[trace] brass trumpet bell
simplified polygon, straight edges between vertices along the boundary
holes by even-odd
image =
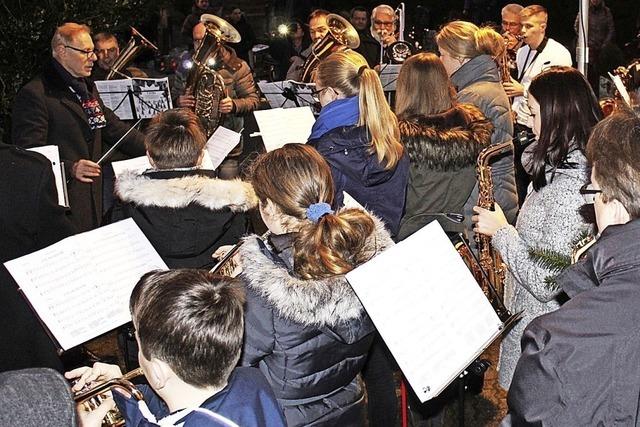
[[[356,49],[360,44],[360,39],[356,29],[344,18],[336,14],[329,14],[326,18],[327,25],[331,34],[339,44],[352,49]]]
[[[226,20],[211,14],[202,14],[200,20],[207,28],[207,32],[211,32],[221,41],[232,43],[237,43],[241,41],[241,37],[238,31],[230,24]]]

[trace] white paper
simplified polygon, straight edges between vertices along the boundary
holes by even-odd
[[[113,168],[115,177],[118,178],[125,172],[130,171],[140,174],[147,170],[153,169],[146,155],[134,158],[115,162],[111,164]],[[211,157],[206,148],[202,160],[201,169],[209,170],[213,170],[215,169],[211,161]]]
[[[416,233],[347,274],[348,279],[421,402],[434,398],[452,381],[499,335],[502,324],[480,288],[437,221],[433,221]]]
[[[272,151],[283,146],[288,143],[306,143],[310,135],[315,119],[310,107],[301,107],[297,108],[290,108],[284,109],[280,108],[265,110],[253,111],[267,152]]]
[[[260,81],[257,83],[262,93],[270,104],[271,108],[293,108],[305,106],[310,106],[316,103],[312,93],[315,88],[315,83],[307,83],[295,82],[290,79],[285,81],[270,82]]]
[[[364,210],[366,210],[361,204],[348,193],[345,191],[343,191],[343,206],[346,208],[354,208]]]
[[[380,72],[380,78],[383,89],[385,92],[394,91],[396,90],[396,83],[399,73],[402,64],[382,64]]]
[[[241,138],[241,134],[220,125],[211,136],[207,142],[206,149],[208,153],[208,157],[212,165],[212,169],[218,168],[219,166],[230,152],[237,146]]]
[[[47,146],[34,147],[27,150],[37,152],[48,158],[52,165],[52,169],[54,176],[57,193],[58,201],[59,206],[68,207],[68,203],[65,196],[66,194],[66,184],[62,175],[62,165],[60,159],[58,146],[54,145],[45,145]]]
[[[610,73],[608,73],[614,84],[621,96],[627,104],[627,105],[631,105],[631,101],[630,96],[626,88],[619,75],[613,75]]]
[[[122,120],[131,120],[137,118],[150,118],[154,116],[158,113],[172,108],[172,103],[169,88],[168,77],[159,79],[139,78],[97,81],[95,83],[103,103],[109,108]],[[131,106],[132,99],[135,112],[136,118]]]
[[[128,219],[95,230],[70,237],[41,250],[5,263],[7,268],[41,319],[64,350],[79,345],[130,321],[129,300],[132,289],[144,273],[157,269],[167,269],[166,265],[132,219]]]

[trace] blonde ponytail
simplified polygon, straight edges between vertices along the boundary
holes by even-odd
[[[359,54],[350,50],[333,53],[319,64],[316,78],[323,86],[335,88],[348,97],[359,95],[359,110],[360,116],[358,125],[366,127],[371,136],[371,149],[376,155],[380,163],[384,163],[386,169],[393,169],[402,157],[404,148],[400,142],[400,138],[397,119],[386,101],[380,80],[376,71],[368,67],[366,60]]]

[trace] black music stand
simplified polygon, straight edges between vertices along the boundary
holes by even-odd
[[[312,107],[315,115],[316,113],[317,102],[314,96],[313,92],[315,88],[315,84],[311,83],[302,83],[289,80],[274,82],[257,82],[262,93],[266,98],[272,108],[292,108],[308,106]]]

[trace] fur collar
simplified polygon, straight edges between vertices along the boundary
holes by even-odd
[[[325,326],[331,327],[361,317],[364,310],[361,303],[343,275],[321,280],[306,280],[298,278],[284,266],[275,264],[259,247],[256,236],[248,236],[239,250],[243,270],[243,274],[249,287],[266,300],[277,312],[279,316],[294,322],[306,325]],[[363,250],[370,258],[394,244],[382,222],[375,217],[376,229],[368,239]]]
[[[257,206],[258,200],[252,187],[249,183],[238,180],[224,180],[197,175],[187,175],[178,178],[162,179],[153,179],[147,176],[127,171],[116,180],[115,187],[116,196],[124,202],[145,206],[149,206],[173,208],[183,208],[192,203],[196,203],[213,211],[229,208],[234,212],[246,211]]]
[[[402,140],[407,149],[411,163],[437,170],[455,170],[470,166],[475,164],[480,151],[490,143],[493,126],[476,107],[466,104],[458,104],[453,108],[437,115],[412,117],[399,122],[399,126]]]

